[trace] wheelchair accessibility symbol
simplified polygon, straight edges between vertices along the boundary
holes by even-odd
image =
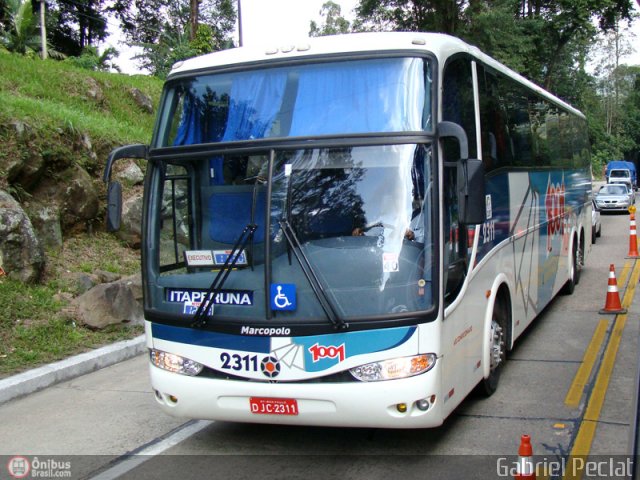
[[[293,284],[271,284],[270,295],[271,293],[271,308],[275,311],[292,311],[296,309],[296,286]]]

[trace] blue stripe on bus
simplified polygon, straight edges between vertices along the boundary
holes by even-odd
[[[293,342],[304,347],[305,357],[305,370],[309,372],[315,372],[324,370],[340,362],[340,358],[336,353],[340,348],[344,359],[358,355],[373,353],[392,349],[407,342],[413,335],[418,327],[413,326],[388,329],[352,332],[306,337],[293,337]],[[322,358],[314,357],[314,351],[316,356],[324,354]]]
[[[188,344],[223,349],[270,354],[270,337],[232,335],[228,334],[206,331],[198,329],[178,327],[154,323],[152,326],[152,335],[154,339],[158,339]]]
[[[313,347],[322,348],[343,346],[344,358],[392,349],[405,343],[413,336],[417,328],[413,326],[388,329],[302,337],[291,337],[292,343],[304,347],[306,371],[323,371],[342,360],[337,356],[313,359]],[[159,324],[152,324],[152,337],[157,339],[193,345],[230,350],[261,353],[271,354],[271,337],[234,335]]]

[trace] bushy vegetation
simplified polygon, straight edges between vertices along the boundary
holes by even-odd
[[[83,69],[66,62],[48,61],[0,52],[0,173],[3,177],[0,185],[20,201],[28,200],[30,194],[19,184],[8,184],[2,169],[3,162],[27,157],[35,150],[46,158],[82,166],[95,177],[98,185],[108,151],[116,146],[129,143],[148,143],[152,134],[154,115],[141,109],[126,92],[135,87],[158,103],[162,82],[154,77],[121,75]],[[48,252],[44,281],[38,285],[29,285],[0,276],[0,377],[121,339],[141,334],[141,327],[116,326],[99,331],[93,331],[76,324],[69,301],[77,293],[77,286],[69,278],[70,273],[92,273],[98,270],[125,275],[139,272],[139,252],[131,249],[115,237],[98,229],[64,238],[62,249]],[[95,160],[77,149],[75,143],[80,134],[90,139],[98,156]],[[30,132],[27,143],[22,143],[8,126],[17,122],[27,125]],[[94,91],[96,84],[101,92],[96,96]]]

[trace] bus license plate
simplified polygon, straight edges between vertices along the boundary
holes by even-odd
[[[250,397],[250,405],[251,413],[256,414],[287,415],[298,415],[297,399],[276,398]]]

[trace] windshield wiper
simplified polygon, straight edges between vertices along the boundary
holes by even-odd
[[[285,237],[313,291],[326,315],[334,326],[335,329],[345,330],[349,328],[349,324],[347,323],[339,316],[331,302],[304,252],[295,232],[287,219],[283,218],[279,222]]]
[[[192,327],[197,328],[203,327],[207,324],[209,316],[207,313],[211,307],[211,317],[213,314],[214,297],[219,293],[228,277],[230,272],[238,261],[238,253],[243,251],[248,241],[253,238],[253,234],[257,228],[257,224],[249,223],[243,230],[238,238],[229,254],[209,288],[204,298],[193,317]]]

